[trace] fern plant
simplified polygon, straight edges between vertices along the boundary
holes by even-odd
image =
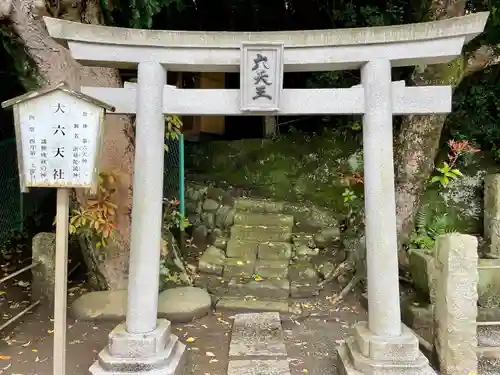
[[[446,213],[442,214],[437,214],[431,215],[427,210],[420,210],[416,216],[416,224],[415,229],[410,238],[410,243],[411,247],[421,249],[434,249],[436,238],[440,235],[457,232],[453,226],[449,217]]]

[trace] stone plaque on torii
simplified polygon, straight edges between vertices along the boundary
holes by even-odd
[[[394,179],[392,119],[393,115],[447,113],[451,111],[451,86],[407,87],[391,79],[391,67],[445,63],[459,55],[464,44],[483,31],[489,13],[476,14],[428,23],[369,28],[305,31],[255,32],[194,32],[123,29],[89,25],[47,18],[45,22],[51,37],[67,42],[73,57],[84,64],[111,67],[138,68],[138,82],[119,88],[83,87],[82,91],[114,105],[119,114],[136,114],[136,148],[130,266],[126,325],[118,327],[110,336],[110,345],[99,354],[99,359],[91,368],[92,374],[136,373],[137,366],[163,375],[180,373],[185,348],[177,342],[175,350],[166,350],[171,333],[166,322],[157,318],[163,172],[164,114],[189,115],[242,115],[363,114],[365,217],[369,318],[367,323],[357,323],[352,337],[338,349],[340,374],[369,374],[389,371],[393,374],[434,374],[427,360],[419,351],[417,337],[401,324],[400,311]],[[329,89],[282,89],[282,72],[329,71],[327,70],[361,69],[361,84],[352,88]],[[179,89],[165,85],[166,70],[202,72],[241,72],[241,89]]]

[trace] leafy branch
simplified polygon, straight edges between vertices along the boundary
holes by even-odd
[[[96,237],[96,248],[105,247],[118,229],[116,225],[118,205],[114,202],[114,197],[118,180],[116,174],[112,172],[108,173],[101,172],[99,175],[97,194],[89,199],[77,209],[73,210],[70,219],[69,233],[74,234],[89,234]]]
[[[476,153],[480,151],[479,149],[472,146],[469,141],[465,140],[461,141],[450,140],[448,144],[450,151],[448,154],[448,160],[442,163],[441,167],[436,167],[436,170],[440,173],[436,176],[432,177],[431,183],[440,183],[443,187],[447,187],[450,181],[458,178],[463,176],[462,172],[456,168],[457,161],[462,157],[466,155],[470,155]]]

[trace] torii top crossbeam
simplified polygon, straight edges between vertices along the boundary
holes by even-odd
[[[68,45],[73,57],[86,65],[129,68],[134,67],[141,61],[156,61],[164,65],[171,71],[203,71],[238,72],[240,64],[240,47],[243,42],[279,42],[284,44],[284,71],[320,71],[354,69],[359,68],[363,62],[379,58],[390,60],[393,67],[447,62],[459,54],[463,45],[482,32],[488,17],[488,12],[482,12],[440,21],[393,26],[307,31],[251,32],[213,32],[145,30],[91,25],[50,18],[44,18],[50,36]]]

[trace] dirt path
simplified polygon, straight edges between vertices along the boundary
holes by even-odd
[[[366,314],[355,296],[351,295],[340,304],[333,304],[335,289],[326,294],[322,294],[321,298],[312,299],[302,304],[303,312],[301,317],[291,317],[282,321],[285,334],[285,341],[289,358],[291,375],[336,375],[336,349],[351,333],[351,328],[356,322],[366,320]]]
[[[337,307],[332,307],[330,295],[334,292],[330,291],[317,298],[302,301],[303,315],[281,316],[292,375],[307,374],[322,375],[335,374],[335,349],[341,341],[348,334],[350,325],[365,318],[358,301],[353,297]],[[0,333],[0,375],[52,375],[52,313],[42,306]],[[185,324],[173,324],[173,331],[187,346],[189,354],[188,363],[190,375],[225,375],[227,371],[229,343],[233,319],[232,312],[212,314],[201,319]],[[68,316],[67,347],[67,369],[74,375],[88,375],[88,368],[96,359],[98,354],[107,344],[109,331],[116,326],[117,322],[93,322],[77,321]],[[15,281],[0,297],[1,323],[11,316],[24,304],[19,302],[29,298],[29,286]],[[76,285],[69,289],[69,301],[85,292],[84,286]]]
[[[52,375],[52,324],[50,315],[41,309],[28,317],[7,334],[2,336],[0,343],[0,374],[23,375]],[[203,375],[207,373],[214,375],[224,375],[226,370],[226,362],[231,322],[222,315],[212,315],[186,324],[173,324],[173,332],[187,345],[189,352],[189,366],[193,375]],[[90,322],[78,321],[68,318],[67,345],[67,369],[74,375],[87,375],[89,366],[97,359],[98,352],[107,345],[109,331],[116,326],[116,322],[100,322],[96,324]]]

